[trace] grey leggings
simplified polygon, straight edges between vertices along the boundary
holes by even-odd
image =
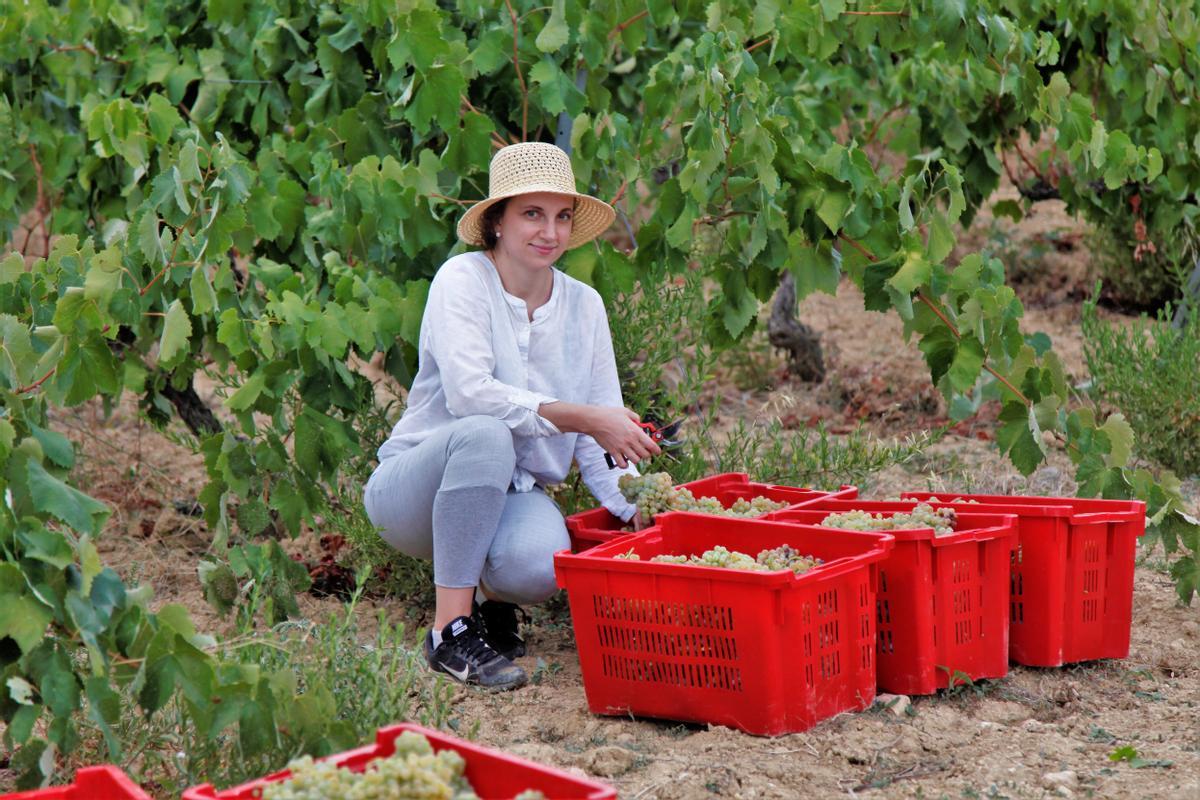
[[[543,601],[556,591],[552,554],[570,546],[561,511],[539,487],[529,492],[516,492],[510,487],[515,464],[514,444],[510,429],[496,418],[472,415],[443,426],[417,446],[381,461],[366,485],[364,502],[368,516],[389,544],[409,556],[433,560],[435,585],[446,588],[475,587],[482,581],[492,594],[510,602],[525,604]]]

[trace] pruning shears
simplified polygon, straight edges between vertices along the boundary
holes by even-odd
[[[656,444],[663,450],[669,450],[679,446],[683,442],[674,438],[685,419],[681,418],[671,423],[661,427],[656,426],[653,422],[643,422],[637,423]],[[610,454],[605,452],[605,459],[609,469],[616,468],[616,463]]]

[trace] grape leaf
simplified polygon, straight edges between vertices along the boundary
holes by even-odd
[[[266,377],[262,371],[253,373],[224,403],[231,411],[240,412],[251,409],[265,387]]]
[[[1104,460],[1108,467],[1122,467],[1127,465],[1131,454],[1135,435],[1132,427],[1125,419],[1123,414],[1115,413],[1109,416],[1099,430],[1107,434],[1110,445],[1110,449]]]
[[[727,293],[723,307],[722,320],[726,330],[735,340],[740,336],[755,316],[759,307],[759,302],[752,292],[745,290],[733,294]]]
[[[928,282],[932,273],[932,265],[920,251],[910,251],[899,269],[888,279],[887,284],[901,294],[910,294],[919,287]]]
[[[964,337],[958,341],[953,360],[947,371],[948,378],[952,387],[959,392],[965,392],[974,385],[979,375],[985,359],[984,349],[979,341],[972,337]]]
[[[11,252],[0,260],[0,285],[8,284],[17,281],[20,277],[26,273],[24,258],[19,252]]]
[[[565,16],[565,0],[553,0],[550,16],[535,40],[535,44],[542,53],[549,53],[557,50],[568,42],[569,32]]]
[[[1190,605],[1195,595],[1200,592],[1200,555],[1183,556],[1173,563],[1171,567],[1171,574],[1176,586],[1176,592],[1182,605]]]
[[[1040,440],[1040,429],[1031,409],[1019,401],[1010,401],[1004,405],[999,416],[1000,425],[996,432],[996,441],[1001,451],[1009,455],[1011,461],[1023,475],[1029,476],[1045,458],[1044,446]]]
[[[956,239],[945,216],[935,212],[930,221],[928,243],[928,257],[931,262],[939,265],[948,256],[953,249]]]
[[[1,563],[0,568],[0,606],[5,610],[0,616],[0,638],[11,637],[23,653],[28,653],[41,642],[43,635],[53,616],[52,611],[34,598],[28,596],[24,577],[18,567],[11,563]]]
[[[192,328],[190,319],[180,300],[176,298],[168,308],[165,318],[159,349],[159,362],[162,367],[169,368],[177,364],[188,353],[188,342],[192,332]]]
[[[51,515],[67,524],[77,531],[96,534],[109,513],[108,507],[51,475],[37,461],[29,460],[27,464],[27,476],[30,495],[36,510]]]
[[[209,280],[207,272],[203,265],[192,268],[189,284],[192,304],[192,311],[198,318],[208,314],[217,307],[218,301],[212,285]]]
[[[852,204],[851,198],[847,192],[835,190],[830,190],[825,192],[820,204],[817,209],[817,216],[822,220],[832,233],[837,233],[841,229],[841,224]]]

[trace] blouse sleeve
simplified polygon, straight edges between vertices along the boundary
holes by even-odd
[[[630,465],[623,469],[617,468],[609,469],[604,457],[604,451],[591,436],[580,434],[577,438],[574,455],[585,483],[600,504],[623,521],[629,521],[637,511],[636,506],[624,498],[617,486],[618,479],[625,474],[638,475],[636,467]],[[624,407],[608,322],[602,310],[597,319],[593,351],[592,382],[587,403],[595,405],[614,407]]]
[[[554,402],[556,398],[504,383],[494,378],[495,360],[492,341],[492,312],[486,287],[467,270],[453,270],[432,284],[426,306],[422,334],[437,363],[448,412],[458,418],[475,415],[491,416],[503,422],[516,434],[532,437],[560,435],[557,427],[537,413],[540,404]]]

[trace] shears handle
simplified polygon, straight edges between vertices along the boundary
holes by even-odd
[[[660,429],[651,422],[638,422],[638,426],[642,428],[647,435],[657,444],[661,444],[666,437]],[[611,454],[605,451],[605,460],[609,470],[617,467],[616,463]]]

